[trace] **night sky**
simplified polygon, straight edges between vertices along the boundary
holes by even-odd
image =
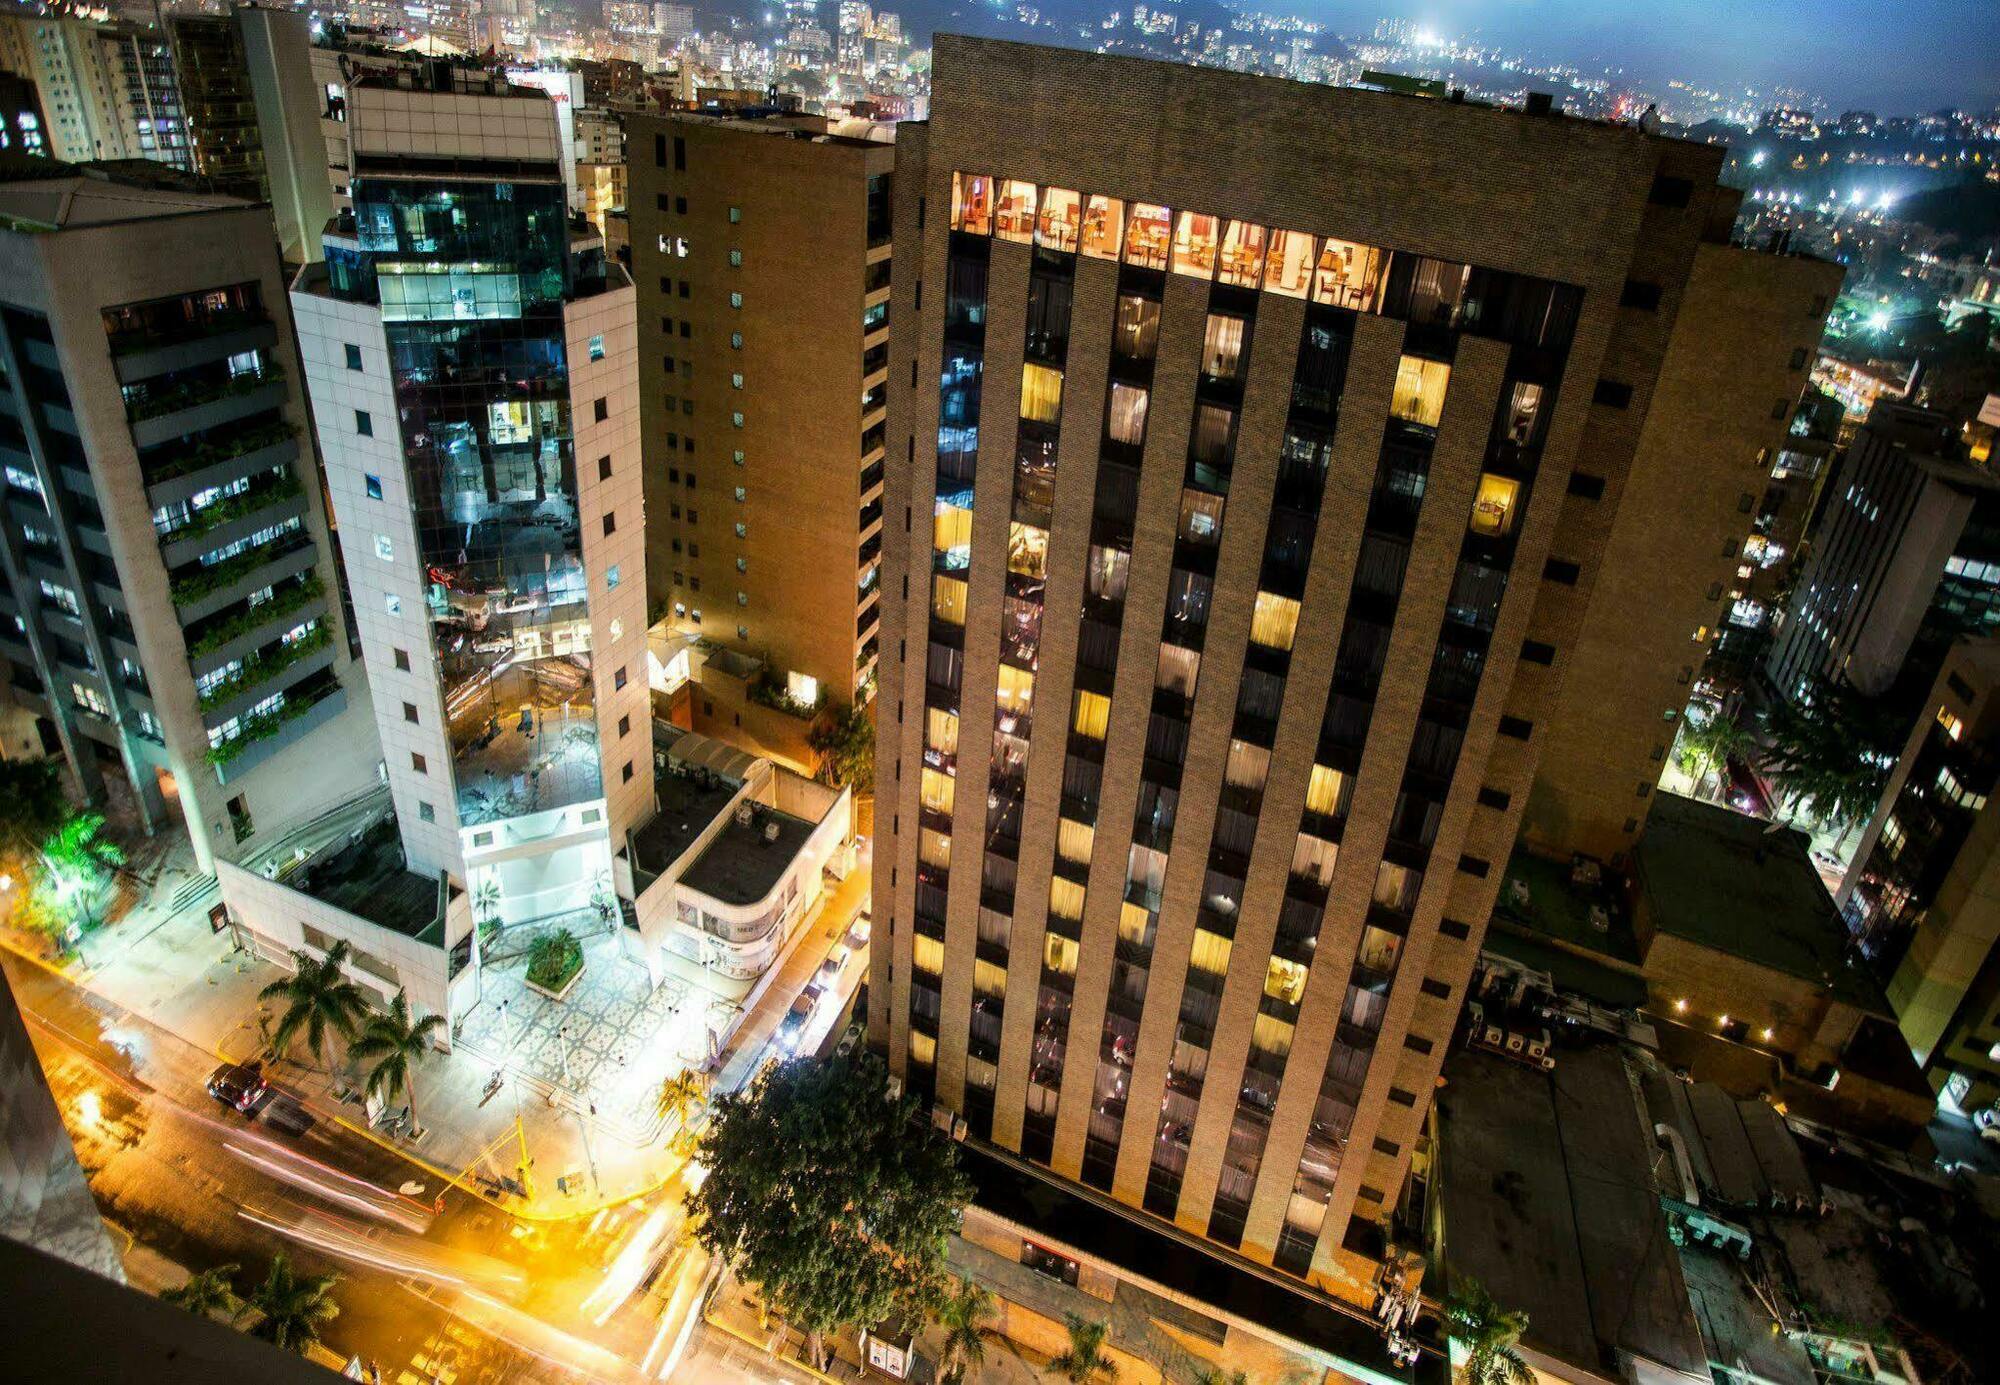
[[[1442,33],[1472,36],[1527,56],[1593,65],[1592,61],[1622,63],[1632,74],[1649,78],[1681,77],[1720,89],[1743,84],[1797,86],[1839,108],[1867,108],[1883,113],[1915,113],[1952,105],[1981,111],[2000,105],[2000,0],[1639,0],[1317,0],[1243,0],[1245,8],[1305,14],[1349,34],[1365,34],[1382,17],[1407,17]]]

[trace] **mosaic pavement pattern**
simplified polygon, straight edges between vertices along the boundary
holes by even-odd
[[[514,1071],[596,1103],[598,1119],[637,1136],[657,1125],[656,1097],[663,1064],[678,1059],[683,1040],[697,1021],[704,996],[691,1001],[685,984],[670,978],[651,988],[645,968],[621,956],[614,937],[587,940],[585,970],[562,1002],[551,1000],[524,985],[524,961],[501,963],[486,970],[484,1000],[466,1017],[459,1042],[491,1061],[505,1061]],[[566,1070],[562,1028],[568,1027]]]

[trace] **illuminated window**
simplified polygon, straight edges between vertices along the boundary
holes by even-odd
[[[1044,189],[1036,227],[1036,242],[1043,247],[1070,252],[1077,250],[1081,212],[1081,200],[1077,192],[1058,188]]]
[[[936,1042],[933,1037],[919,1029],[913,1027],[908,1030],[907,1039],[907,1051],[910,1062],[919,1067],[929,1067],[934,1065]]]
[[[1291,870],[1292,877],[1313,882],[1322,887],[1329,886],[1338,856],[1338,844],[1307,833],[1301,833],[1296,840]]]
[[[1436,428],[1440,419],[1451,367],[1446,363],[1405,355],[1400,359],[1392,397],[1392,416],[1428,428]]]
[[[921,827],[919,833],[919,859],[926,864],[941,869],[948,869],[951,861],[951,839],[949,834],[929,827]]]
[[[943,574],[934,574],[932,582],[932,615],[938,619],[952,625],[963,626],[965,622],[965,605],[967,597],[967,584],[963,580]]]
[[[949,569],[962,571],[968,568],[973,515],[971,511],[941,500],[936,502],[934,520],[934,552],[942,557],[943,565]]]
[[[1081,919],[1083,915],[1085,888],[1082,884],[1061,876],[1051,876],[1049,911],[1052,917],[1073,921]]]
[[[1217,380],[1234,380],[1241,370],[1246,324],[1245,320],[1237,317],[1211,314],[1206,319],[1201,367],[1202,373]]]
[[[1384,861],[1379,866],[1372,897],[1375,903],[1397,913],[1406,913],[1413,907],[1422,879],[1422,871]]]
[[[1079,953],[1078,943],[1053,932],[1045,933],[1044,952],[1044,964],[1049,971],[1065,976],[1074,976]]]
[[[951,229],[979,235],[989,234],[992,228],[992,179],[983,176],[953,172]]]
[[[1076,691],[1072,730],[1079,734],[1098,741],[1104,740],[1107,733],[1110,700],[1107,696],[1087,690],[1080,689]]]
[[[1294,1006],[1302,1001],[1308,969],[1297,962],[1274,956],[1269,961],[1266,980],[1263,991],[1264,995]]]
[[[1512,387],[1507,408],[1507,441],[1518,446],[1527,446],[1533,441],[1543,396],[1543,386],[1527,382],[1516,382]]]
[[[1131,901],[1123,901],[1118,922],[1118,935],[1121,940],[1140,945],[1150,944],[1153,919],[1152,913],[1142,905]]]
[[[1048,530],[1016,521],[1011,523],[1008,558],[1008,570],[1015,574],[1037,579],[1045,577],[1048,537]]]
[[[1080,242],[1081,253],[1089,257],[1112,260],[1118,259],[1123,238],[1124,204],[1121,199],[1092,195],[1085,201]]]
[[[952,813],[955,787],[955,780],[951,775],[926,767],[921,775],[921,801],[924,808],[948,816]]]
[[[1981,811],[1986,804],[1987,795],[1974,793],[1963,785],[1949,766],[1940,768],[1937,781],[1938,790],[1952,802],[1972,812]]]
[[[1275,230],[1270,233],[1263,285],[1270,292],[1296,298],[1304,298],[1311,283],[1315,254],[1315,242],[1311,235],[1294,231]]]
[[[1175,273],[1203,279],[1212,279],[1215,270],[1219,235],[1219,221],[1217,217],[1189,212],[1181,212],[1173,240],[1171,265]]]
[[[1031,709],[1034,681],[1034,674],[1007,664],[1001,664],[998,668],[998,682],[997,697],[999,710],[1012,714],[1025,714]]]
[[[1260,590],[1256,597],[1250,634],[1251,641],[1265,647],[1286,651],[1293,647],[1300,606],[1296,600]]]
[[[1222,284],[1251,289],[1258,288],[1262,274],[1266,236],[1264,227],[1234,220],[1228,222],[1223,235],[1219,263],[1219,277]]]
[[[1094,839],[1094,829],[1092,825],[1067,818],[1060,818],[1058,829],[1057,854],[1064,861],[1076,864],[1087,864],[1090,858]]]
[[[1470,528],[1473,533],[1497,537],[1505,536],[1512,531],[1520,487],[1517,481],[1490,474],[1482,474],[1473,504]]]
[[[941,977],[944,961],[944,947],[940,939],[916,933],[913,937],[913,967],[919,972],[934,977]]]
[[[1167,207],[1141,203],[1133,203],[1126,228],[1125,255],[1127,263],[1148,269],[1163,270],[1167,268],[1171,234],[1170,213]]]
[[[1885,817],[1881,837],[1881,843],[1891,859],[1899,857],[1906,843],[1906,833],[1898,820],[1893,813]]]
[[[1253,1047],[1266,1054],[1283,1058],[1290,1052],[1295,1027],[1290,1023],[1269,1014],[1260,1012],[1256,1018],[1251,1040]]]
[[[1348,811],[1348,778],[1336,769],[1327,769],[1322,765],[1313,765],[1311,779],[1306,780],[1306,812],[1321,813],[1327,817],[1339,817]]]
[[[1202,928],[1197,928],[1194,932],[1191,948],[1190,965],[1192,969],[1219,976],[1226,974],[1233,948],[1231,939]]]
[[[1382,279],[1389,256],[1373,247],[1332,239],[1322,242],[1313,287],[1313,301],[1363,312],[1377,311]]]
[[[1232,738],[1226,755],[1224,781],[1231,787],[1254,793],[1261,792],[1267,779],[1271,755],[1267,748]]]
[[[1357,952],[1357,962],[1363,967],[1379,973],[1393,973],[1399,959],[1402,940],[1395,934],[1371,925],[1366,925]]]
[[[1032,240],[1035,222],[1037,186],[1031,182],[1010,179],[999,182],[999,198],[993,229],[999,238],[1025,244]]]
[[[1133,294],[1124,294],[1118,299],[1114,331],[1113,350],[1119,356],[1136,361],[1151,361],[1156,353],[1161,310],[1158,302]]]
[[[925,746],[927,751],[934,752],[941,757],[955,757],[959,732],[959,719],[955,713],[941,708],[929,707],[926,711]]]
[[[1941,704],[1936,715],[1936,720],[1953,742],[1961,739],[1963,732],[1963,721]]]
[[[1032,362],[1023,365],[1020,411],[1021,418],[1049,424],[1059,423],[1063,386],[1063,373],[1055,368]]]
[[[1005,969],[982,958],[976,958],[974,963],[973,988],[976,995],[993,999],[1005,999],[1007,974]]]

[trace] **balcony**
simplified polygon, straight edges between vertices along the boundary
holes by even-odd
[[[298,456],[296,426],[282,420],[246,429],[189,449],[146,469],[147,500],[156,508],[187,500],[200,492],[242,477],[290,464]]]
[[[240,734],[209,751],[209,759],[222,783],[234,783],[258,765],[338,716],[346,704],[345,692],[338,683],[330,678],[322,685],[304,693],[290,695],[278,712],[246,722]]]
[[[336,657],[330,627],[323,622],[307,635],[246,657],[239,671],[200,696],[204,724],[218,725],[248,709],[285,684],[295,684],[330,667]]]
[[[187,641],[191,671],[197,676],[231,660],[244,656],[271,640],[283,629],[322,616],[327,609],[322,582],[316,573],[309,573],[303,581],[288,586],[269,600],[246,608],[206,629]]]
[[[151,447],[282,406],[287,396],[282,374],[269,372],[246,380],[234,380],[218,387],[176,393],[158,401],[147,401],[142,410],[157,406],[160,411],[135,413],[130,427],[135,444],[141,448]]]
[[[161,535],[161,551],[164,562],[171,570],[196,560],[204,552],[221,547],[290,518],[304,516],[307,502],[296,476],[287,469],[277,482],[256,487],[203,508],[188,522]]]
[[[303,533],[288,534],[274,544],[252,549],[222,563],[173,581],[170,589],[184,627],[217,613],[253,592],[315,567],[318,553],[311,539]]]
[[[117,363],[120,382],[143,378],[207,359],[220,359],[254,347],[276,343],[275,328],[267,312],[261,308],[215,310],[196,322],[179,322],[169,331],[128,330],[115,333],[109,337],[110,350]]]

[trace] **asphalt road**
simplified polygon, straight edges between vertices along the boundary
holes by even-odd
[[[240,1290],[252,1287],[282,1247],[304,1272],[340,1274],[340,1315],[323,1332],[328,1348],[377,1366],[383,1380],[409,1385],[648,1378],[665,1363],[672,1333],[662,1317],[678,1285],[686,1303],[700,1256],[677,1240],[678,1206],[668,1197],[614,1208],[586,1222],[529,1226],[456,1189],[444,1189],[442,1210],[422,1232],[364,1213],[343,1173],[411,1198],[363,1193],[421,1227],[440,1191],[433,1179],[367,1138],[324,1119],[296,1139],[282,1136],[210,1099],[201,1086],[216,1060],[46,970],[0,955],[100,1206],[123,1244],[136,1286],[156,1291],[180,1278],[165,1262],[193,1271],[234,1262]],[[673,1379],[784,1383],[799,1378],[775,1361],[697,1323]],[[339,1257],[296,1238],[346,1244]],[[323,1171],[287,1155],[305,1155]]]

